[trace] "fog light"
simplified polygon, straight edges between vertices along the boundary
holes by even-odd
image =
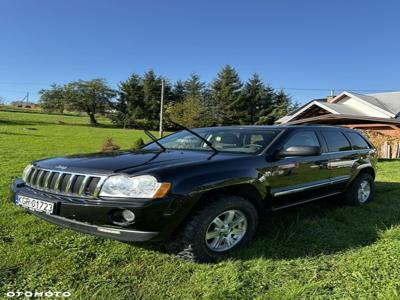
[[[131,211],[126,209],[122,211],[122,215],[123,219],[127,222],[131,222],[134,221],[135,217],[135,214]]]

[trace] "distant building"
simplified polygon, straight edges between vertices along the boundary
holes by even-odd
[[[31,108],[33,109],[38,107],[38,105],[36,103],[23,101],[13,101],[15,102],[11,102],[11,105],[16,107],[25,108]]]

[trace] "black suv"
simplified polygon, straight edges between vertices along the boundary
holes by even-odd
[[[55,224],[82,232],[124,241],[163,241],[171,252],[183,258],[200,261],[208,261],[228,254],[232,251],[249,243],[256,232],[258,221],[265,211],[273,211],[334,195],[343,203],[353,205],[363,205],[373,197],[376,159],[376,151],[370,142],[357,131],[345,128],[324,126],[233,126],[208,128],[185,129],[148,144],[136,151],[130,151],[70,156],[36,161],[26,167],[22,178],[15,181],[12,187],[14,204],[27,208],[34,215]]]

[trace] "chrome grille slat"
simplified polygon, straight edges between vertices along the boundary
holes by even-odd
[[[40,187],[40,185],[41,179],[44,173],[44,170],[40,170],[36,178],[35,185],[36,187]]]
[[[61,180],[64,176],[66,174],[62,173],[58,173],[58,175],[57,179],[53,188],[56,191],[60,191],[60,185],[62,181]]]
[[[77,175],[73,174],[72,173],[67,184],[66,188],[64,192],[67,194],[68,194],[71,188],[72,184],[75,179]]]
[[[33,184],[33,182],[35,178],[38,171],[37,167],[36,169],[35,167],[34,169],[31,176],[30,175],[29,182],[32,186]]]
[[[93,174],[85,174],[70,172],[61,172],[57,170],[52,170],[41,168],[34,166],[29,172],[26,182],[27,186],[35,190],[48,192],[62,196],[74,196],[88,198],[96,198],[100,191],[101,187],[108,176]]]
[[[85,177],[79,189],[78,194],[79,195],[83,195],[85,192],[86,186],[88,182],[91,177],[89,176],[85,176]]]
[[[46,190],[48,189],[49,181],[50,178],[52,173],[53,172],[49,171],[45,179],[44,180],[43,188]]]

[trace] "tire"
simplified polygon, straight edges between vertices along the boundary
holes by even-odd
[[[224,195],[216,198],[216,200],[208,204],[204,207],[193,212],[178,232],[166,245],[167,251],[179,258],[189,261],[196,262],[211,262],[218,258],[228,256],[234,251],[248,244],[253,237],[256,231],[258,223],[258,212],[251,202],[241,197]],[[221,222],[232,225],[222,225]],[[233,218],[231,223],[229,217]],[[206,239],[206,233],[209,240]]]
[[[374,194],[375,190],[375,185],[373,177],[367,173],[362,173],[357,176],[351,184],[343,194],[342,203],[348,205],[356,206],[361,205],[368,203],[372,198]],[[363,192],[359,190],[365,190]]]

